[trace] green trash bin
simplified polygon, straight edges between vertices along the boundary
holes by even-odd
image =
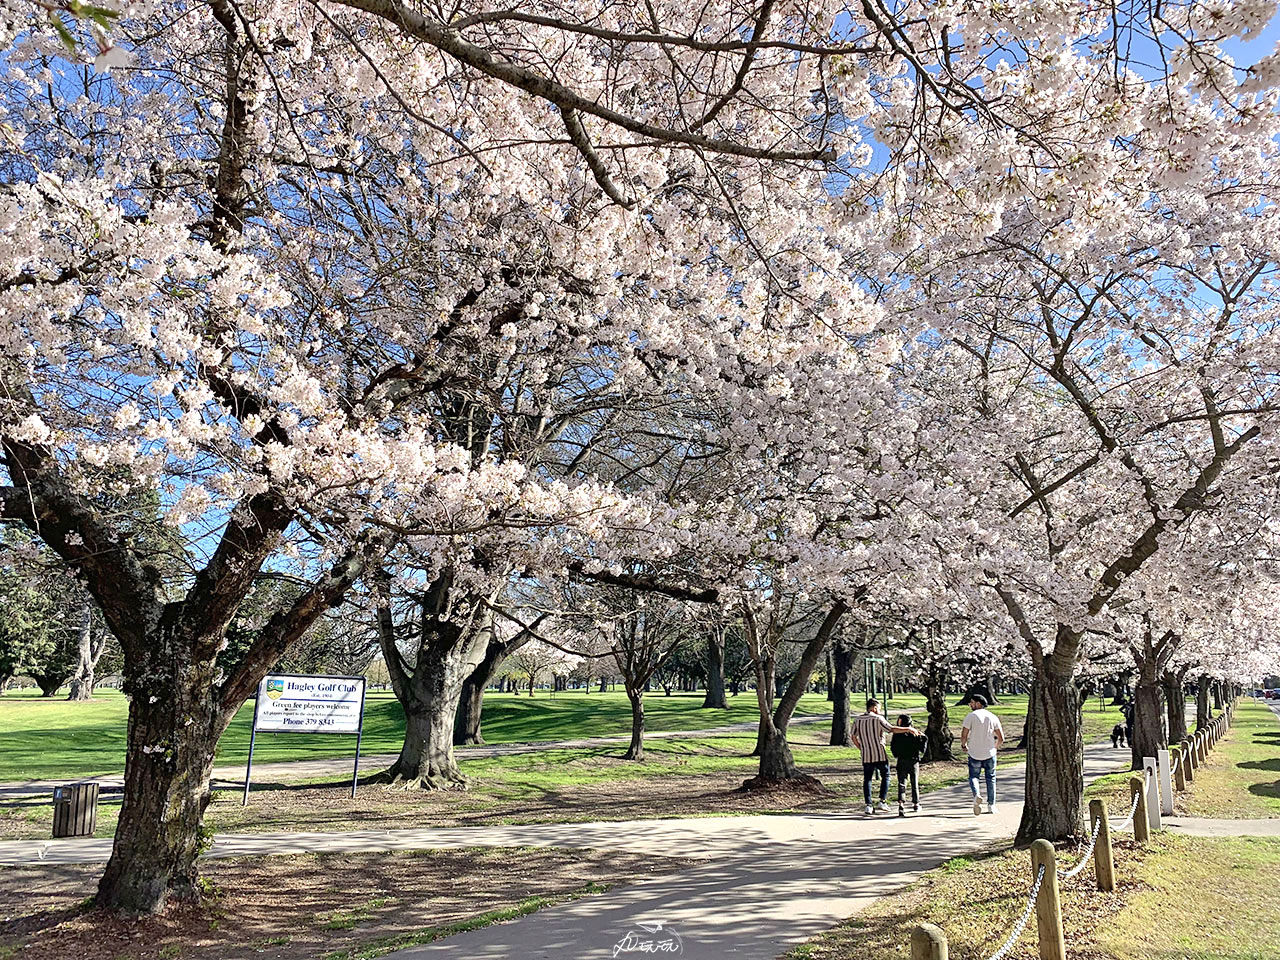
[[[54,806],[53,837],[90,837],[95,833],[99,790],[99,783],[91,781],[84,781],[54,788],[53,800]]]

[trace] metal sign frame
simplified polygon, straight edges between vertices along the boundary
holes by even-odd
[[[255,703],[242,801],[242,806],[247,806],[251,781],[253,757],[256,740],[262,684],[267,677],[291,678],[313,680],[339,680],[360,681],[361,693],[359,712],[359,723],[354,733],[356,740],[351,789],[351,797],[355,798],[358,779],[358,773],[368,681],[364,676],[336,675],[309,675],[282,673],[271,673],[263,676],[255,689]],[[348,736],[353,734],[349,731],[298,731],[283,730],[270,732],[278,734],[294,734],[331,735]]]
[[[864,657],[864,681],[866,692],[868,698],[876,698],[887,691],[885,658],[879,657]],[[877,677],[876,665],[879,665],[879,691],[876,683]]]

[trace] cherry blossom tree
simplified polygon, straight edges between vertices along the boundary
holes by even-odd
[[[1025,830],[1062,837],[1078,820],[1070,701],[1077,653],[1120,582],[1154,554],[1161,537],[1240,478],[1258,476],[1269,408],[1269,178],[1276,57],[1242,79],[1219,52],[1220,40],[1258,26],[1264,5],[1167,4],[1147,18],[1054,1],[960,8],[922,4],[457,6],[447,12],[394,0],[41,3],[5,0],[0,274],[0,518],[30,529],[82,579],[122,646],[130,708],[125,800],[98,901],[125,912],[159,910],[170,894],[196,896],[196,857],[216,740],[267,669],[358,584],[382,575],[431,599],[438,715],[481,657],[492,605],[514,578],[587,577],[641,590],[624,572],[692,551],[704,558],[684,599],[730,596],[754,617],[754,648],[764,658],[777,636],[770,591],[812,596],[837,620],[865,585],[947,538],[928,523],[978,516],[982,550],[955,548],[999,595],[1042,673],[1032,721],[1032,795]],[[963,342],[971,381],[988,393],[958,408],[951,427],[976,438],[972,456],[924,477],[905,442],[916,416],[890,374],[908,342]],[[166,572],[99,498],[154,491],[189,558],[185,572]],[[299,587],[231,658],[224,651],[228,627],[263,574],[287,574]],[[788,772],[785,725],[826,639],[817,630],[768,722],[770,772]],[[1168,71],[1154,81],[1131,69],[1117,36],[1149,21],[1170,26]],[[715,482],[643,481],[646,464],[674,449],[680,463],[720,466]],[[991,510],[950,510],[942,479],[986,483]],[[652,437],[654,404],[679,409],[677,434]],[[1107,503],[1120,519],[1101,537],[1088,505]]]

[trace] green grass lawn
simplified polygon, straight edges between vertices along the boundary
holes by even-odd
[[[377,786],[361,786],[358,798],[351,800],[342,777],[331,777],[269,790],[264,770],[250,806],[243,809],[236,791],[218,791],[207,815],[209,828],[221,831],[305,829],[322,831],[477,823],[516,823],[752,813],[836,807],[861,801],[861,765],[856,749],[829,746],[829,723],[794,725],[789,734],[798,768],[820,777],[828,792],[818,796],[782,796],[743,800],[729,795],[758,769],[751,755],[755,733],[647,740],[644,763],[621,760],[622,745],[553,749],[495,758],[471,757],[460,751],[460,767],[471,783],[466,793],[389,792]],[[0,804],[0,837],[48,836],[52,808],[42,797],[28,801]],[[697,698],[657,696],[649,712],[669,725],[683,717],[692,728],[704,727],[725,713],[696,710]],[[921,788],[926,792],[964,780],[964,762],[926,764],[921,771]],[[615,726],[603,732],[624,733],[629,719],[620,696],[592,694],[592,702]],[[1012,698],[998,707],[1012,742],[1021,733],[1026,698]],[[100,802],[98,836],[111,836],[119,808],[120,796],[106,793]],[[535,700],[533,707],[545,707],[552,720],[573,717],[577,704],[563,695]],[[910,695],[889,702],[890,716],[905,712],[922,722],[923,699]],[[1086,706],[1086,724],[1095,727],[1113,722],[1112,711]],[[820,713],[827,701],[817,695],[802,705],[802,712]],[[1017,764],[1024,756],[1011,746],[1002,753],[1003,764]],[[514,716],[526,720],[531,705],[523,697]],[[284,736],[262,740],[287,745],[305,738]],[[512,698],[494,697],[499,718]],[[378,767],[366,763],[361,773],[374,775]],[[965,711],[957,710],[951,718],[956,728]],[[740,696],[733,712],[745,713]],[[329,738],[349,748],[350,739]]]
[[[88,704],[11,693],[0,698],[0,783],[32,779],[86,777],[121,772],[123,765],[128,700],[115,690],[103,690]],[[539,692],[533,697],[491,693],[486,696],[483,731],[489,744],[624,735],[630,731],[630,707],[624,693]],[[668,698],[660,693],[646,697],[646,726],[649,731],[693,730],[755,720],[758,715],[754,693],[744,693],[731,699],[727,710],[701,709],[702,694],[674,694]],[[255,749],[255,763],[352,755],[352,737],[292,734],[259,735]],[[390,753],[399,750],[404,730],[403,711],[390,692],[372,691],[366,701],[362,754]],[[240,709],[219,745],[217,756],[219,763],[244,763],[247,753],[254,705],[250,702]],[[803,697],[797,714],[827,713],[831,707],[822,694],[810,694]],[[924,700],[916,696],[909,705],[920,706]]]
[[[1189,816],[1230,819],[1263,819],[1280,817],[1280,720],[1264,703],[1248,698],[1241,698],[1230,731],[1215,747],[1204,767],[1196,772],[1195,779],[1178,801],[1178,813]]]
[[[1260,960],[1280,955],[1280,839],[1211,839],[1162,834],[1142,849],[1127,840],[1116,841],[1117,892],[1098,893],[1091,867],[1060,887],[1067,956],[1090,960]],[[845,923],[790,952],[791,960],[904,960],[912,928],[923,922],[935,923],[947,933],[952,960],[987,958],[1000,946],[1023,907],[1032,880],[1028,851],[1017,850],[950,860],[904,890],[885,897]],[[1013,960],[1038,958],[1034,919],[1008,956]],[[1075,864],[1075,853],[1063,850],[1059,863]]]
[[[121,772],[123,767],[127,701],[117,690],[102,690],[92,703],[74,703],[24,694],[0,696],[0,782],[40,779],[89,777]],[[491,693],[486,696],[483,730],[486,741],[494,744],[627,735],[630,723],[630,707],[623,692],[589,693],[574,690],[553,695],[541,690],[533,697]],[[646,697],[647,731],[695,730],[755,720],[758,715],[754,694],[747,692],[731,698],[727,710],[702,709],[702,693],[665,696],[659,692]],[[351,737],[286,734],[260,735],[255,748],[255,763],[351,756]],[[362,755],[393,753],[399,749],[404,728],[402,709],[390,692],[371,691],[366,704]],[[253,706],[251,701],[240,710],[218,746],[218,763],[239,764],[246,760]],[[1086,741],[1103,740],[1120,714],[1115,708],[1101,708],[1092,700],[1084,709]],[[1026,697],[1009,697],[996,707],[1012,738],[1021,729],[1026,713]],[[921,727],[925,721],[923,696],[907,693],[886,704],[890,720],[907,711]],[[796,715],[828,714],[831,706],[823,694],[808,694],[802,699]],[[952,707],[951,720],[956,733],[968,708]],[[855,708],[860,708],[860,695],[854,694]]]

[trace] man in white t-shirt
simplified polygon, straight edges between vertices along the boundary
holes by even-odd
[[[985,776],[987,803],[987,813],[996,813],[995,795],[996,781],[996,757],[998,749],[1004,742],[1004,732],[999,718],[987,709],[987,700],[979,694],[970,699],[971,712],[963,721],[961,733],[961,747],[967,751],[969,780],[973,796],[973,813],[978,816],[982,811],[979,789],[979,776]]]

